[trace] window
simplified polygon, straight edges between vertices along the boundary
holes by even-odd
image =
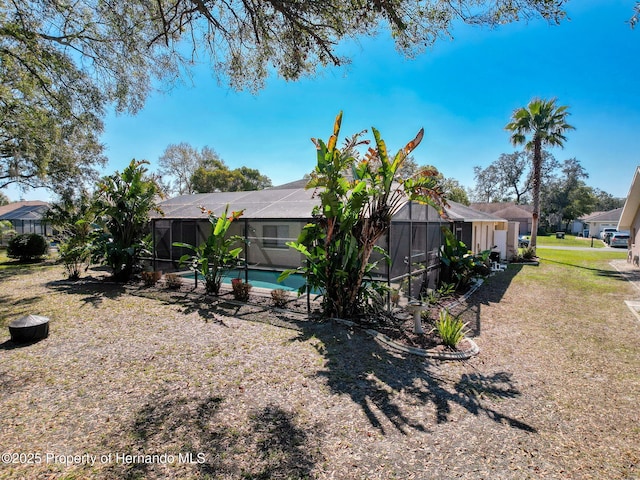
[[[263,246],[266,248],[281,248],[286,249],[287,247],[286,243],[289,239],[289,225],[263,225]]]

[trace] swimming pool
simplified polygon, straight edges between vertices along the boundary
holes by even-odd
[[[278,282],[278,278],[282,272],[253,269],[248,269],[248,281],[255,287],[268,289],[272,290],[279,289],[290,291],[297,291],[301,286],[305,285],[305,280],[303,276],[299,274],[293,274],[288,277],[282,282]],[[239,270],[230,270],[223,276],[222,281],[225,284],[230,285],[233,278],[238,278],[245,279],[245,269]],[[180,274],[185,278],[194,278],[194,272],[187,272]],[[202,276],[199,274],[199,280],[202,281]]]

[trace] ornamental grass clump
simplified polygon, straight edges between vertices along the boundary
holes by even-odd
[[[441,338],[444,345],[451,348],[455,348],[460,341],[465,337],[467,324],[462,322],[459,318],[453,315],[448,310],[444,309],[440,311],[439,318],[436,322],[436,329]]]

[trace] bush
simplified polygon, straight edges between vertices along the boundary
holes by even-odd
[[[21,261],[25,261],[39,258],[45,255],[48,249],[48,244],[46,240],[43,236],[36,234],[22,234],[10,239],[7,250],[7,256],[11,258],[17,258]]]
[[[241,279],[236,278],[232,280],[232,285],[233,295],[236,300],[243,301],[247,301],[249,298],[249,292],[252,287],[252,285],[248,283],[244,283]]]
[[[174,273],[170,273],[165,275],[165,284],[167,288],[176,290],[181,288],[183,281],[182,277],[181,276]]]
[[[160,271],[144,271],[140,273],[143,281],[146,286],[152,286],[156,284],[160,279],[162,276],[162,272]]]
[[[445,309],[440,311],[439,319],[436,323],[436,328],[442,340],[444,345],[453,348],[463,339],[466,333],[466,324],[462,322],[459,318],[452,315]]]
[[[289,296],[287,291],[283,289],[276,289],[271,291],[272,302],[275,307],[280,308],[284,308],[288,301],[288,296]]]
[[[523,259],[529,261],[527,260],[532,260],[537,257],[536,256],[536,252],[535,248],[531,247],[526,247],[528,248],[523,249],[522,256]]]
[[[79,280],[83,266],[85,271],[87,270],[91,255],[90,245],[86,244],[80,244],[76,241],[72,240],[72,241],[61,243],[59,247],[60,257],[64,265],[65,270],[69,279],[72,280]]]

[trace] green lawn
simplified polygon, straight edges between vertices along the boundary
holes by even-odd
[[[53,254],[49,254],[42,259],[24,263],[16,259],[10,258],[7,255],[6,248],[0,248],[0,271],[7,270],[23,270],[49,267],[57,261],[57,255]]]
[[[542,236],[538,236],[537,242],[539,246],[574,246],[586,247],[603,248],[605,243],[598,239],[593,239],[587,238],[579,237],[572,235],[565,235],[565,239],[558,239],[553,233],[552,235]]]
[[[556,282],[559,292],[569,289],[573,291],[572,295],[598,296],[613,293],[620,288],[620,283],[611,281],[611,277],[617,277],[617,273],[609,264],[611,260],[626,259],[626,251],[611,249],[577,250],[539,249],[537,253],[542,267],[539,272],[532,272],[528,279],[534,282],[543,282],[548,285]]]

